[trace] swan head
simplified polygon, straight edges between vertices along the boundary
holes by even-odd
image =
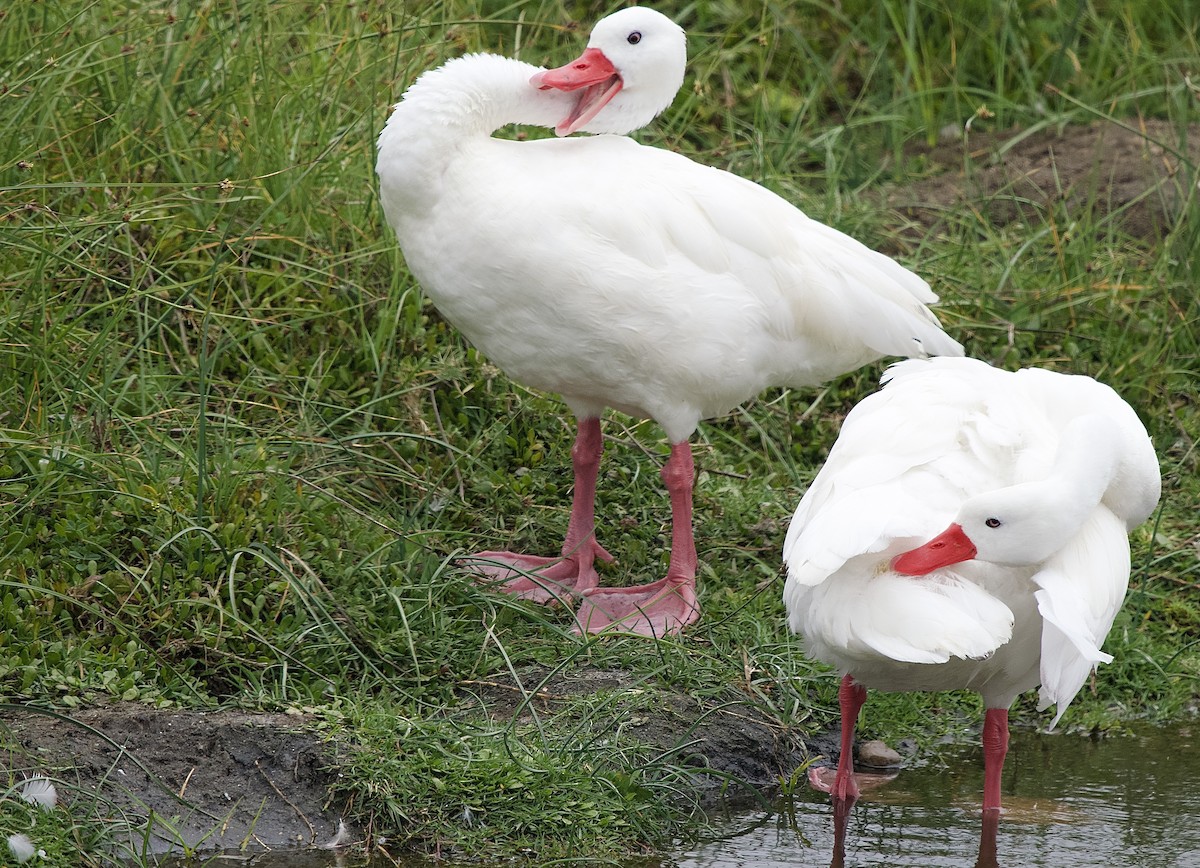
[[[1065,501],[1047,486],[1030,483],[1006,488],[974,496],[964,502],[954,522],[943,532],[922,545],[896,556],[891,563],[891,569],[899,574],[921,576],[941,568],[972,559],[1009,566],[1033,565],[1047,560],[1070,539],[1082,519],[1072,503]]]
[[[681,27],[662,14],[644,7],[630,7],[606,17],[595,25],[584,53],[574,61],[560,68],[538,72],[530,82],[541,90],[556,90],[576,94],[571,110],[554,128],[560,137],[580,130],[595,133],[626,134],[647,124],[670,104],[683,82],[686,60],[686,37]]]

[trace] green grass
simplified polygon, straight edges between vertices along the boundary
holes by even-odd
[[[835,680],[804,659],[783,625],[777,554],[787,519],[854,402],[873,387],[879,365],[807,393],[767,395],[697,433],[697,522],[705,619],[680,640],[579,642],[564,615],[476,589],[453,565],[454,555],[497,543],[553,551],[566,527],[572,425],[555,399],[514,386],[435,314],[407,272],[376,202],[373,143],[388,108],[418,72],[471,49],[558,63],[576,55],[588,25],[610,8],[584,3],[433,0],[428,4],[108,3],[13,3],[0,12],[0,690],[11,701],[58,707],[115,698],[173,706],[317,709],[362,754],[343,786],[375,831],[414,846],[481,846],[448,800],[495,819],[488,845],[502,852],[612,854],[665,843],[691,821],[679,754],[607,747],[634,698],[593,697],[563,716],[495,726],[455,711],[465,684],[587,666],[636,672],[648,691],[680,690],[717,703],[736,689],[786,725],[815,730],[833,721]],[[671,109],[639,138],[745,175],[918,269],[943,295],[942,319],[972,354],[1007,367],[1036,364],[1093,374],[1114,385],[1143,413],[1160,449],[1166,486],[1161,512],[1135,535],[1131,594],[1106,647],[1116,657],[1063,721],[1067,727],[1112,728],[1128,717],[1175,718],[1196,704],[1200,629],[1196,437],[1200,437],[1196,167],[1185,166],[1186,215],[1161,242],[1137,242],[1100,214],[1049,208],[1039,220],[997,228],[964,212],[913,244],[869,193],[927,170],[911,149],[974,116],[973,131],[1150,117],[1170,120],[1180,146],[1199,113],[1194,80],[1200,6],[1192,2],[1018,4],[943,0],[749,5],[716,1],[661,6],[690,30],[689,81]],[[654,425],[611,418],[598,507],[617,582],[655,578],[665,566],[667,505],[656,474],[666,449]],[[960,732],[976,720],[972,698],[899,696],[869,703],[863,725],[882,736]],[[536,821],[592,811],[604,841],[582,827]],[[414,747],[397,751],[401,727]]]

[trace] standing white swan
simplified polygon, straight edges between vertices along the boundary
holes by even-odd
[[[494,550],[473,556],[473,570],[521,596],[542,601],[569,593],[584,596],[577,618],[582,630],[618,629],[655,636],[675,632],[698,617],[692,520],[693,463],[688,439],[702,419],[724,414],[771,385],[813,385],[887,355],[961,354],[962,347],[944,333],[926,306],[937,300],[925,282],[883,255],[808,217],[776,195],[744,179],[619,135],[645,125],[670,103],[683,79],[686,51],[683,31],[669,19],[646,8],[628,8],[597,23],[583,57],[551,72],[501,56],[468,55],[421,76],[404,95],[378,139],[378,167],[382,204],[411,270],[441,313],[515,381],[561,395],[578,420],[573,505],[561,556],[550,558]],[[672,448],[662,474],[672,506],[672,550],[666,578],[637,588],[600,589],[594,559],[612,559],[595,538],[594,498],[602,441],[598,416],[607,407],[660,423]],[[555,128],[560,136],[580,130],[608,135],[518,142],[491,138],[491,132],[512,122]]]
[[[973,689],[984,698],[985,809],[999,809],[1001,773],[1008,742],[1008,708],[1019,694],[1041,684],[1039,708],[1056,704],[1055,724],[1097,663],[1112,661],[1100,648],[1123,601],[1130,570],[1128,532],[1150,516],[1160,495],[1160,473],[1155,451],[1137,414],[1110,388],[1090,378],[1028,368],[1011,374],[970,358],[898,362],[884,376],[885,387],[856,406],[848,416],[827,461],[797,507],[782,553],[789,572],[784,593],[791,628],[803,636],[808,653],[841,671],[842,745],[836,774],[814,770],[809,780],[839,801],[853,801],[859,792],[852,773],[853,727],[869,686],[888,691]]]

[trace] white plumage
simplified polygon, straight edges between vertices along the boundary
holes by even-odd
[[[937,298],[922,279],[838,231],[813,221],[780,197],[744,179],[619,135],[644,125],[669,104],[682,80],[686,54],[683,32],[672,21],[649,9],[629,8],[598,22],[583,58],[550,72],[512,59],[483,55],[462,57],[424,75],[408,90],[379,137],[378,170],[383,207],[413,273],[442,314],[510,377],[532,387],[560,394],[580,422],[572,525],[560,559],[535,558],[508,552],[482,552],[475,569],[531,599],[576,592],[587,597],[579,619],[586,630],[609,626],[658,635],[678,629],[699,615],[694,593],[695,554],[691,536],[691,459],[687,441],[701,419],[723,414],[770,386],[810,386],[887,355],[962,354],[927,309]],[[673,507],[672,563],[667,578],[638,592],[596,589],[594,558],[608,555],[595,541],[591,499],[601,443],[597,420],[605,407],[657,421],[673,446],[664,474]],[[585,138],[514,142],[492,138],[491,133],[508,122],[603,133]],[[681,601],[661,609],[663,594]]]
[[[1056,704],[1055,724],[1097,663],[1112,661],[1100,648],[1124,597],[1130,568],[1128,531],[1151,515],[1160,494],[1160,475],[1155,451],[1137,415],[1112,389],[1092,379],[1035,369],[1007,373],[975,360],[947,358],[901,362],[888,369],[884,389],[860,402],[849,414],[828,459],[797,508],[782,551],[789,571],[784,595],[791,628],[802,635],[809,654],[838,668],[860,690],[843,712],[856,714],[862,686],[894,691],[970,688],[982,694],[994,728],[1018,694],[1041,684],[1040,707]],[[1001,754],[989,778],[984,807],[998,807]],[[842,781],[843,796],[853,797],[853,782]]]

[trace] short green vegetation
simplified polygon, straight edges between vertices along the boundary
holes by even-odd
[[[555,399],[512,384],[423,302],[377,206],[373,146],[389,107],[419,72],[466,51],[488,50],[557,65],[575,56],[591,23],[611,6],[550,0],[308,3],[60,0],[6,4],[0,11],[0,693],[8,702],[60,708],[118,699],[167,706],[310,710],[345,744],[359,747],[338,785],[374,833],[419,849],[610,856],[662,845],[688,828],[687,723],[675,751],[645,745],[629,720],[675,691],[717,702],[734,692],[787,727],[816,732],[835,720],[835,678],[805,659],[783,623],[779,550],[790,514],[854,402],[874,387],[881,365],[805,393],[769,393],[697,434],[697,528],[704,620],[678,640],[576,639],[566,613],[502,598],[477,587],[453,564],[456,555],[496,544],[553,552],[566,528],[573,424]],[[1066,728],[1111,729],[1132,718],[1168,719],[1195,712],[1200,674],[1200,524],[1196,442],[1200,435],[1200,213],[1195,162],[1184,158],[1165,193],[1179,219],[1149,238],[1127,234],[1101,179],[1086,208],[1053,203],[1006,225],[987,219],[985,205],[948,210],[932,230],[909,224],[880,195],[933,172],[926,148],[949,137],[962,169],[975,167],[970,137],[1006,129],[1055,130],[1075,124],[1165,122],[1167,153],[1186,154],[1200,118],[1198,5],[1190,0],[1020,4],[962,0],[765,4],[655,3],[689,28],[691,59],[685,91],[641,139],[751,178],[922,273],[942,296],[941,319],[974,355],[1007,367],[1036,364],[1093,374],[1114,386],[1143,414],[1160,450],[1165,486],[1162,510],[1134,535],[1132,591],[1105,648],[1115,655],[1063,720]],[[658,577],[665,565],[667,505],[657,475],[666,447],[653,424],[611,417],[598,506],[614,583]],[[462,699],[483,682],[538,690],[541,674],[589,668],[633,673],[640,690],[575,697],[559,715],[520,709],[510,721],[470,715]],[[36,810],[14,796],[21,779],[0,769],[0,836],[27,833],[47,855],[32,864],[103,863],[105,820]],[[971,696],[875,696],[861,721],[867,733],[928,741],[978,725]],[[1017,705],[1016,718],[1042,723],[1029,697]]]

